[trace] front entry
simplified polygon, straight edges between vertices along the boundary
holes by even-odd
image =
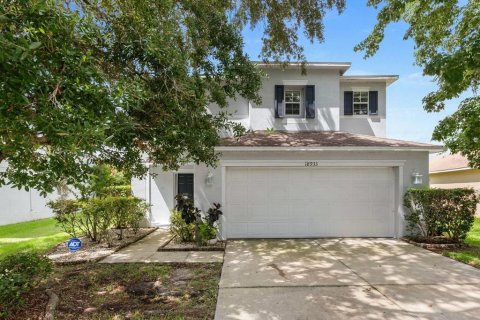
[[[180,173],[178,174],[177,175],[177,194],[188,194],[189,197],[192,201],[194,198],[194,174],[190,173]]]

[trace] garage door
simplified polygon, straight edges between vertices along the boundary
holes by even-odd
[[[392,168],[279,168],[231,167],[226,170],[226,230],[228,238],[287,238],[310,237],[392,237],[394,233],[394,202],[393,189],[394,174]]]

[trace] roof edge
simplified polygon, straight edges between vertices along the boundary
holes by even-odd
[[[304,65],[307,69],[311,69],[313,70],[318,69],[322,69],[341,70],[341,75],[351,67],[352,62],[303,62],[305,63],[299,62],[272,62],[256,61],[252,61],[255,65],[261,68],[270,69],[299,69]]]
[[[254,152],[271,151],[370,151],[408,151],[423,152],[436,153],[444,149],[442,146],[431,146],[419,147],[392,147],[388,146],[384,147],[368,146],[329,146],[316,147],[300,146],[296,147],[288,146],[281,147],[281,146],[217,146],[214,148],[219,151],[250,151]]]
[[[452,172],[462,171],[473,170],[479,170],[474,168],[468,167],[461,167],[463,168],[459,168],[447,169],[441,170],[429,171],[429,174],[445,173]]]
[[[388,86],[399,79],[399,75],[342,75],[340,78],[340,82],[346,82],[367,81],[377,81],[386,82]]]

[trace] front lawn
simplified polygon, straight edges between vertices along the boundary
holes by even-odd
[[[469,233],[465,241],[469,246],[469,248],[455,250],[453,251],[445,251],[441,253],[446,256],[471,265],[475,267],[480,268],[480,218],[476,218],[473,226]]]
[[[183,264],[112,264],[87,264],[64,266],[56,266],[48,282],[33,290],[25,296],[25,303],[23,307],[16,307],[11,313],[9,319],[39,319],[43,314],[48,297],[44,294],[46,287],[50,287],[58,296],[60,300],[55,313],[56,318],[81,320],[86,319],[164,319],[178,320],[187,319],[213,319],[215,311],[218,288],[222,263]]]
[[[68,239],[70,237],[65,233],[56,225],[56,221],[52,218],[47,219],[44,219],[20,223],[2,226],[0,226],[0,259],[8,255],[19,252],[33,252],[44,253],[59,243]]]

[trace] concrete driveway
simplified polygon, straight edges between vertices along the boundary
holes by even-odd
[[[272,319],[433,319],[480,319],[480,270],[406,243],[391,239],[316,239],[312,240],[241,240],[228,242],[221,279],[215,320],[229,319],[255,320]]]

